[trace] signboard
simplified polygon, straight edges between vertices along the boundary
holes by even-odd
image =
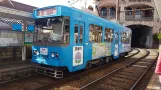
[[[83,64],[83,46],[74,46],[73,49],[73,66],[78,66]]]
[[[57,14],[57,9],[55,8],[49,8],[51,9],[38,10],[38,16],[45,16],[53,14]]]
[[[1,41],[0,46],[6,47],[4,46],[22,46],[23,44],[22,40],[23,42],[22,38],[22,32],[10,31],[5,30],[1,30],[0,34],[1,38],[0,36],[0,43]]]
[[[12,30],[21,31],[22,31],[22,24],[18,23],[13,23],[12,26]]]
[[[27,32],[25,34],[24,40],[25,38],[24,42],[25,40],[24,44],[32,44],[33,42],[33,33]]]
[[[27,30],[31,32],[33,32],[35,30],[35,26],[31,24],[28,24],[27,26]]]

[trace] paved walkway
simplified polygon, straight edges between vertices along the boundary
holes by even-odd
[[[10,71],[24,68],[30,67],[35,65],[37,64],[35,64],[30,61],[14,61],[12,62],[1,62],[0,65],[0,72]]]
[[[154,73],[146,89],[147,90],[161,90],[161,83],[159,82],[159,78],[158,74],[156,74]]]

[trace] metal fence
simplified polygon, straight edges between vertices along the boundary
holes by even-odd
[[[114,16],[99,16],[105,19],[110,19],[108,20],[116,19],[116,15],[112,15]]]
[[[134,21],[138,20],[143,21],[153,21],[154,19],[154,17],[148,17],[136,16],[130,16],[126,15],[125,18],[126,21]]]
[[[131,2],[151,2],[151,0],[128,0]]]

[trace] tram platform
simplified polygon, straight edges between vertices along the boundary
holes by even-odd
[[[33,66],[37,64],[32,63],[31,60],[26,60],[28,61],[17,61],[5,62],[1,62],[0,65],[0,74],[2,72],[6,72],[20,69],[32,67]]]
[[[153,74],[149,83],[146,89],[144,90],[161,90],[161,83],[159,81],[159,75],[154,73]]]

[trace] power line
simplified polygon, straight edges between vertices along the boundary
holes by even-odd
[[[78,0],[69,5],[70,6],[74,4],[80,0]]]

